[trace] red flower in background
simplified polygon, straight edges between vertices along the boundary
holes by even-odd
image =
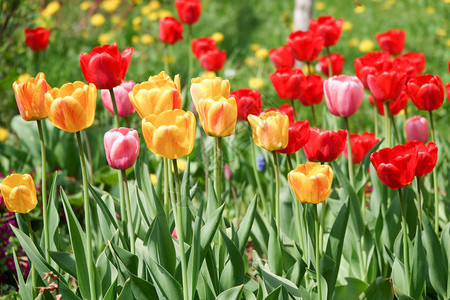
[[[261,107],[262,105],[260,92],[257,90],[252,90],[247,88],[243,88],[238,90],[233,91],[230,93],[230,97],[234,97],[236,99],[238,114],[238,118],[245,121],[248,121],[247,118],[250,113],[254,115],[259,116],[261,112]]]
[[[191,43],[192,47],[192,51],[196,58],[199,59],[202,54],[210,50],[212,50],[216,48],[216,42],[210,37],[203,37],[205,38],[192,39]]]
[[[305,81],[303,85],[303,88],[298,99],[302,104],[306,106],[318,104],[322,103],[323,97],[323,81],[319,74],[310,74],[305,77]]]
[[[384,33],[382,33],[376,34],[376,38],[379,45],[382,50],[387,52],[392,55],[395,55],[400,53],[403,51],[405,42],[405,31],[403,30],[396,29],[392,29]]]
[[[278,95],[282,99],[289,99],[291,100],[298,99],[302,90],[303,85],[305,81],[305,76],[301,70],[297,68],[293,69],[281,68],[275,72],[270,74],[270,79]]]
[[[367,75],[367,81],[369,88],[373,95],[379,102],[383,102],[395,100],[398,96],[403,88],[405,84],[407,77],[405,73],[392,70],[378,73],[372,74]]]
[[[445,86],[447,97],[448,101],[450,101],[450,83],[446,83]]]
[[[292,49],[289,45],[285,45],[278,48],[272,49],[269,50],[269,56],[271,60],[277,69],[282,68],[293,68],[295,63],[295,60],[294,55]]]
[[[202,66],[205,70],[210,71],[217,71],[222,69],[227,58],[227,56],[225,50],[220,50],[216,48],[213,49],[208,51],[201,54],[199,59]]]
[[[406,88],[403,88],[396,100],[392,101],[389,101],[389,108],[390,112],[392,115],[396,115],[400,113],[403,109],[405,109],[408,103],[409,97],[408,93],[406,92]],[[380,115],[384,116],[384,109],[383,102],[377,101],[377,110]],[[374,98],[372,95],[368,95],[368,99],[371,104],[374,105]]]
[[[332,53],[331,55],[332,75],[339,75],[342,73],[342,69],[344,64],[344,56],[340,54],[336,53]],[[329,59],[327,55],[323,56],[319,56],[319,66],[321,71],[325,76],[329,76]]]
[[[421,177],[431,172],[434,168],[436,164],[438,156],[438,149],[435,143],[431,142],[426,145],[422,142],[418,141],[408,141],[405,145],[414,149],[417,153],[417,164],[415,170],[415,176]]]
[[[112,45],[97,46],[89,53],[80,53],[80,61],[81,69],[85,78],[88,83],[92,83],[99,89],[109,89],[120,85],[123,81],[130,63],[131,57],[133,52],[133,48],[127,47],[121,54],[116,43]]]
[[[291,33],[287,40],[288,44],[292,49],[294,51],[294,55],[297,60],[304,61],[314,61],[323,48],[324,44],[324,39],[314,31],[311,30],[307,31],[300,31],[300,30]]]
[[[367,75],[372,74],[389,69],[391,65],[391,60],[389,54],[385,52],[374,51],[369,53],[364,56],[356,58],[354,61],[354,65],[356,73],[356,76],[360,79],[363,84],[365,88],[369,88],[367,81]]]
[[[400,61],[405,61],[415,67],[415,72],[414,76],[421,73],[425,68],[426,61],[425,58],[424,54],[421,52],[407,52],[399,56],[394,59],[394,63]]]
[[[376,136],[372,133],[365,132],[361,135],[355,134],[351,134],[350,137],[351,146],[352,154],[352,160],[353,164],[357,164],[361,163],[364,158],[371,148],[376,145],[379,141],[379,139],[375,137]],[[348,160],[348,147],[346,143],[344,151],[345,156]]]
[[[192,24],[198,21],[199,18],[201,13],[201,2],[198,0],[175,0],[175,4],[177,11],[179,17],[181,21],[188,24]]]
[[[28,47],[33,51],[38,51],[47,49],[49,37],[51,32],[50,30],[42,27],[37,27],[39,28],[31,29],[29,28],[25,29],[25,42]]]
[[[444,99],[444,91],[442,83],[440,77],[436,75],[425,74],[423,75],[418,75],[408,81],[407,85],[407,89],[408,93],[412,100],[418,109],[429,111],[435,110],[439,108],[443,103]]]
[[[336,44],[340,36],[342,30],[343,20],[342,18],[336,20],[331,16],[320,16],[317,20],[311,19],[309,23],[310,29],[314,31],[324,39],[324,47],[328,47]]]
[[[338,130],[337,132],[329,130],[320,131],[318,128],[310,128],[310,139],[305,145],[303,149],[307,159],[310,161],[328,162],[336,160],[343,151],[347,140],[347,132],[344,130]]]
[[[159,40],[167,44],[173,44],[182,39],[183,39],[183,27],[182,23],[181,23],[173,17],[172,18],[171,16],[160,19],[159,24],[160,25],[159,32]]]
[[[288,145],[283,149],[277,151],[278,153],[291,154],[296,152],[302,148],[308,141],[310,137],[310,131],[308,119],[304,121],[298,121],[292,124],[290,124],[289,129]]]
[[[293,124],[295,120],[294,115],[294,111],[292,107],[288,104],[287,103],[282,105],[278,108],[270,108],[265,110],[265,112],[274,111],[282,113],[288,116],[289,122],[289,124]]]

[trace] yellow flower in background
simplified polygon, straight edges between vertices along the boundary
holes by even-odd
[[[171,65],[175,63],[175,58],[172,56],[168,55],[166,56],[162,56],[161,61],[161,62],[166,63],[167,61],[167,64]]]
[[[132,25],[140,25],[142,21],[142,17],[138,16],[137,16],[133,18],[132,21]]]
[[[90,21],[93,26],[97,27],[103,25],[105,22],[105,18],[102,14],[98,13],[97,13],[93,15],[92,16]]]
[[[356,38],[351,38],[347,43],[348,46],[351,47],[358,47],[359,43],[359,40]]]
[[[255,56],[262,60],[268,59],[267,58],[269,54],[268,50],[264,48],[262,48],[258,49],[255,53]]]
[[[118,25],[121,21],[121,17],[117,15],[113,15],[112,17],[111,15],[111,22],[116,25],[117,23]]]
[[[146,5],[142,6],[141,10],[141,14],[144,15],[145,15],[149,14],[152,10],[150,6],[149,5]]]
[[[375,46],[373,41],[368,39],[366,39],[361,41],[358,48],[360,52],[366,53],[372,51],[374,49],[374,45]]]
[[[156,174],[152,173],[151,175],[150,173],[150,179],[153,186],[155,186],[157,184],[158,180],[158,178]]]
[[[444,3],[449,4],[450,4],[450,0],[443,0]]]
[[[55,1],[53,1],[49,3],[48,4],[42,12],[41,15],[44,17],[49,17],[53,15],[57,12],[58,12],[61,6],[59,2]]]
[[[255,52],[259,49],[260,49],[260,45],[256,43],[252,43],[250,46],[250,49]]]
[[[449,37],[446,41],[446,46],[450,47],[450,39]]]
[[[91,8],[92,2],[90,1],[83,1],[80,5],[80,9],[84,11],[85,11]]]
[[[207,135],[215,137],[225,137],[234,134],[237,120],[237,106],[235,98],[232,97],[228,98],[221,96],[214,96],[216,97],[201,98],[196,105],[200,121],[204,130]]]
[[[217,44],[221,43],[224,39],[224,35],[220,32],[216,32],[212,34],[211,37]]]
[[[178,161],[177,159],[178,168],[180,171],[184,171],[186,170],[187,162],[185,159],[179,159]]]
[[[149,21],[154,21],[158,20],[158,13],[154,12],[150,12],[152,13],[147,14],[147,16],[146,16]]]
[[[264,80],[261,78],[257,77],[253,77],[249,79],[248,84],[249,88],[252,89],[261,89],[265,84]]]
[[[0,142],[4,142],[7,138],[9,134],[7,130],[5,128],[1,127],[0,128]]]
[[[26,214],[27,213],[35,208],[37,204],[37,199],[35,185],[32,176],[28,174],[23,175],[19,174],[12,174],[7,176],[0,185],[1,194],[3,195],[3,200],[7,209],[11,212],[20,213]]]
[[[359,5],[354,8],[354,12],[357,14],[359,14],[363,13],[366,9],[366,7],[362,4]]]
[[[149,34],[143,34],[140,39],[141,43],[145,45],[148,45],[154,42],[154,37]]]
[[[201,73],[201,77],[205,79],[211,79],[216,77],[216,73],[213,71],[205,71]]]
[[[83,30],[81,34],[82,37],[84,38],[88,38],[89,36],[89,32],[87,30]]]
[[[131,37],[131,39],[132,43],[136,44],[140,42],[140,38],[138,36],[134,35]]]
[[[147,5],[149,6],[151,10],[155,10],[160,8],[161,7],[161,3],[159,1],[153,0]]]
[[[326,4],[324,2],[320,1],[319,1],[315,3],[315,6],[314,6],[317,11],[321,11],[325,9],[326,8]]]
[[[426,13],[429,14],[435,14],[435,10],[433,6],[427,6],[426,9]]]
[[[353,23],[350,21],[344,21],[342,27],[342,31],[349,31],[353,29]]]
[[[22,82],[26,81],[31,78],[31,75],[28,73],[23,73],[19,75],[17,79],[17,82]]]
[[[121,4],[121,0],[104,0],[100,3],[100,7],[104,10],[110,13],[116,11],[120,4]]]
[[[256,145],[264,149],[269,151],[273,151],[282,149],[286,148],[288,143],[289,131],[289,120],[288,116],[279,112],[271,111],[264,113],[260,116],[257,116],[252,114],[248,115],[248,120],[253,129],[252,138]]]
[[[172,15],[171,11],[163,9],[164,10],[160,10],[158,13],[158,17],[161,19],[167,17],[172,16]]]
[[[111,39],[111,35],[108,33],[102,33],[104,34],[99,34],[98,39],[99,44],[102,45],[108,44]]]
[[[256,66],[258,65],[258,61],[252,57],[248,57],[244,59],[244,64],[250,66]]]
[[[447,34],[446,30],[442,28],[438,28],[436,32],[437,35],[443,37],[447,35]]]

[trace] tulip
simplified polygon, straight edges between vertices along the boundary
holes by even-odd
[[[219,77],[212,78],[210,79],[206,79],[199,77],[191,79],[191,84],[190,91],[192,99],[196,109],[198,110],[198,101],[202,98],[212,98],[217,96],[221,96],[225,98],[229,98],[230,94],[230,84],[228,80],[224,80]]]
[[[181,86],[179,74],[175,75],[173,81],[172,79],[165,71],[161,71],[158,75],[150,76],[149,75],[148,81],[155,82],[160,85],[165,85],[167,81],[168,82],[174,85],[175,88],[180,92],[181,92]]]
[[[288,45],[283,45],[281,47],[269,50],[269,56],[271,60],[277,69],[284,68],[288,68],[290,69],[294,67],[295,61],[294,55],[292,50],[290,46]]]
[[[379,139],[375,137],[376,136],[372,133],[365,132],[361,135],[355,134],[351,134],[350,136],[352,156],[352,160],[353,164],[357,164],[361,163],[364,158],[371,148],[376,145],[379,141]],[[348,149],[347,144],[344,150],[344,154],[348,160]]]
[[[365,56],[359,57],[354,60],[354,64],[356,75],[367,89],[369,88],[367,81],[367,75],[373,74],[377,72],[381,72],[389,69],[391,65],[391,60],[389,54],[385,52],[374,51],[367,54]]]
[[[181,21],[190,25],[198,21],[199,18],[201,13],[201,4],[199,0],[176,0],[175,3],[178,15]]]
[[[403,30],[396,29],[392,29],[384,33],[378,34],[375,35],[378,43],[380,47],[382,50],[387,52],[392,55],[400,54],[403,50],[405,42],[405,31]]]
[[[253,129],[253,134],[252,136],[255,143],[260,147],[269,151],[273,151],[282,149],[286,148],[288,143],[289,133],[289,117],[279,112],[270,111],[265,113],[260,116],[250,115],[248,116],[248,120]]]
[[[408,141],[405,145],[414,149],[417,153],[417,164],[415,170],[415,177],[421,177],[425,175],[430,173],[434,168],[437,162],[438,154],[438,149],[435,143],[431,142],[426,145],[422,142],[418,141]]]
[[[23,175],[19,174],[12,174],[7,176],[0,185],[0,190],[3,197],[3,201],[6,207],[10,212],[26,214],[35,208],[37,204],[37,199],[35,185],[32,176],[28,174]]]
[[[406,120],[405,124],[406,138],[407,141],[411,141],[416,140],[425,143],[428,141],[429,137],[429,131],[427,119],[423,117],[419,116],[413,116]]]
[[[208,51],[201,54],[199,59],[202,66],[205,70],[210,71],[218,71],[222,69],[226,60],[227,56],[225,50],[220,50],[216,48],[213,49]]]
[[[133,88],[135,86],[135,82],[131,81],[124,81],[118,86],[113,88],[114,94],[115,99],[119,117],[125,117],[134,113],[135,109],[132,104],[129,97],[129,93]],[[110,92],[107,90],[101,90],[101,96],[102,102],[105,107],[110,113],[114,115],[113,105]]]
[[[406,81],[406,74],[402,72],[401,73],[393,70],[380,73],[370,74],[367,77],[367,81],[369,88],[376,99],[381,102],[385,102],[397,99]]]
[[[337,132],[329,130],[320,131],[319,129],[315,128],[310,128],[310,138],[303,148],[307,159],[310,161],[328,162],[336,160],[343,151],[347,140],[347,132],[344,130],[338,130]]]
[[[448,101],[450,101],[450,83],[446,83],[445,86],[445,88],[447,96]]]
[[[262,105],[260,92],[257,90],[253,90],[245,88],[241,88],[243,89],[232,91],[230,96],[236,99],[238,114],[238,119],[246,121],[249,114],[258,115],[261,113],[261,107]]]
[[[425,69],[425,65],[426,63],[424,54],[421,52],[406,52],[400,56],[396,57],[394,61],[406,61],[413,65],[415,67],[416,71],[416,75],[420,73]]]
[[[404,145],[400,144],[392,148],[384,148],[376,152],[373,152],[370,157],[371,162],[375,169],[381,182],[392,189],[398,189],[410,184],[414,179],[417,162],[417,151],[409,145]]]
[[[406,90],[405,86],[402,90],[398,96],[396,100],[388,102],[390,113],[392,115],[396,115],[406,108],[407,104],[408,104],[409,96]],[[377,112],[382,116],[384,116],[384,109],[383,102],[376,101],[377,108]],[[374,98],[372,95],[368,95],[368,99],[371,104],[374,105]]]
[[[340,75],[342,72],[342,70],[344,62],[344,56],[340,54],[336,53],[331,53],[330,57],[331,57],[332,76],[333,75]],[[319,66],[322,73],[326,76],[330,76],[329,71],[329,57],[327,56],[320,56],[319,59]]]
[[[197,108],[200,121],[204,130],[207,135],[217,137],[225,137],[234,134],[237,118],[237,106],[235,98],[227,98],[220,96],[216,96],[211,98],[203,98],[199,100]]]
[[[313,19],[310,20],[309,23],[310,30],[314,31],[323,38],[325,47],[329,47],[336,44],[340,36],[342,30],[342,26],[344,21],[342,18],[336,20],[331,16],[320,16],[317,20]]]
[[[303,72],[299,69],[292,69],[283,68],[278,70],[275,72],[270,74],[270,79],[278,95],[282,99],[288,99],[293,100],[299,98],[305,79]]]
[[[327,165],[322,165],[312,162],[308,162],[305,164],[300,164],[293,170],[288,173],[288,178],[289,184],[293,191],[298,201],[305,203],[311,203],[316,204],[324,202],[328,197],[331,191],[331,187],[333,179],[333,172],[331,167]]]
[[[393,60],[392,59],[391,69],[398,72],[402,72],[406,74],[407,78],[406,81],[415,76],[418,74],[417,70],[417,65],[408,59],[406,58],[397,58]]]
[[[60,88],[54,88],[45,94],[45,105],[49,119],[53,125],[60,129],[73,133],[80,131],[91,126],[94,122],[97,92],[95,85],[91,83],[88,85],[79,81],[72,83],[66,83]]]
[[[137,157],[139,154],[140,145],[139,142],[139,137],[137,131],[129,128],[122,127],[120,128],[114,128],[105,133],[104,138],[104,144],[105,152],[108,164],[113,168],[123,170],[127,169],[133,166]]]
[[[173,17],[169,16],[170,17],[161,18],[159,21],[160,28],[159,31],[159,39],[163,42],[171,45],[182,39],[183,39],[183,25]]]
[[[170,159],[176,159],[190,154],[193,149],[195,138],[195,116],[190,112],[186,112],[180,109],[163,111],[159,114],[153,114],[149,115],[142,120],[142,130],[145,141],[149,150],[160,156]]]
[[[159,114],[164,111],[169,110],[180,109],[182,106],[182,100],[179,83],[179,78],[175,75],[175,82],[164,72],[156,76],[150,77],[149,80],[140,84],[136,84],[131,92],[129,92],[129,99],[141,118],[143,118],[151,114]]]
[[[130,63],[133,50],[133,48],[127,47],[121,54],[116,43],[112,45],[97,46],[89,53],[80,53],[80,63],[83,74],[88,83],[92,83],[99,89],[109,89],[121,84],[124,78]]]
[[[330,112],[334,115],[344,117],[348,117],[354,114],[359,108],[364,97],[364,87],[360,80],[357,77],[344,75],[337,76],[334,76],[326,80],[323,87],[327,106]]]
[[[412,101],[418,109],[429,111],[435,110],[441,107],[443,103],[444,99],[444,91],[442,83],[440,77],[436,75],[425,74],[423,75],[418,75],[408,81],[407,85],[407,89]]]
[[[292,124],[290,124],[289,129],[288,138],[288,142],[287,146],[283,149],[277,151],[278,153],[291,154],[296,152],[302,148],[308,141],[310,137],[310,131],[308,119],[304,121],[298,121]]]
[[[22,117],[25,121],[38,120],[46,118],[48,114],[45,108],[45,93],[51,89],[50,85],[46,81],[44,73],[38,73],[35,78],[31,78],[26,81],[22,82],[15,81],[12,85],[15,93],[15,97],[18,108],[20,113]]]
[[[324,91],[323,86],[323,81],[319,74],[310,74],[305,76],[305,81],[302,90],[298,99],[303,105],[308,106],[319,104],[322,102],[323,98]]]
[[[294,111],[293,107],[286,103],[286,104],[281,105],[279,108],[270,108],[266,110],[265,109],[265,113],[272,111],[281,113],[287,116],[288,116],[289,124],[293,124],[295,121],[294,115]]]
[[[229,165],[230,164],[225,163],[224,168],[224,173],[225,177],[227,180],[231,180],[233,178],[233,174],[231,169]]]
[[[216,48],[216,41],[211,38],[212,37],[203,37],[205,38],[192,39],[191,44],[192,48],[192,52],[198,60],[202,54],[210,50],[212,50]]]
[[[29,28],[25,29],[25,42],[28,47],[33,51],[39,51],[47,49],[50,34],[51,32],[50,30],[42,27],[37,27],[39,28],[31,29]]]
[[[300,30],[291,33],[287,40],[288,45],[291,47],[294,52],[294,55],[297,60],[310,62],[315,60],[322,49],[324,45],[324,39],[319,35],[315,32],[311,30],[307,31],[300,31]]]

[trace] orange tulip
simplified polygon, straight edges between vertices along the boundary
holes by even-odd
[[[251,114],[248,116],[248,120],[251,125],[253,129],[253,134],[252,136],[255,143],[260,147],[269,151],[273,151],[282,149],[286,148],[288,143],[289,131],[289,120],[288,116],[278,112],[270,111],[265,113],[259,117]]]
[[[333,179],[333,172],[331,167],[327,165],[322,165],[312,162],[308,162],[305,164],[300,164],[293,170],[288,173],[288,180],[291,187],[294,192],[296,197],[300,202],[317,204],[325,201],[328,197],[331,191],[331,187]]]
[[[134,106],[140,117],[143,118],[151,114],[159,114],[164,111],[168,110],[181,109],[182,105],[182,99],[180,89],[180,80],[178,75],[175,76],[175,81],[173,81],[164,71],[155,76],[151,76],[148,81],[140,84],[136,84],[131,92],[129,92],[129,97],[133,106]]]
[[[20,113],[22,117],[25,121],[38,120],[42,119],[47,118],[48,114],[45,108],[45,93],[51,89],[50,85],[46,81],[45,74],[40,72],[36,76],[35,78],[31,78],[26,81],[22,82],[16,81],[12,84],[15,93],[15,97],[18,108]]]
[[[36,191],[34,182],[32,176],[28,174],[23,175],[19,174],[13,174],[6,177],[0,185],[1,194],[3,195],[3,199],[7,209],[11,212],[18,213],[27,213],[32,210],[36,207],[37,203]]]
[[[192,152],[194,144],[196,123],[194,114],[191,112],[186,112],[180,109],[176,109],[174,110],[166,110],[159,114],[153,114],[149,115],[142,120],[142,130],[148,149],[156,154],[169,159],[174,159],[188,155]]]
[[[96,86],[92,83],[88,85],[79,81],[72,83],[66,83],[60,88],[54,88],[45,94],[45,104],[49,119],[57,128],[73,133],[80,131],[91,126],[94,122],[97,92]]]
[[[228,80],[224,80],[220,77],[216,77],[211,79],[207,79],[200,77],[191,79],[191,86],[190,91],[193,103],[198,111],[198,103],[200,99],[205,98],[213,98],[217,96],[221,96],[226,98],[230,98],[230,84]]]
[[[207,135],[217,137],[225,137],[234,134],[237,118],[237,106],[235,98],[227,98],[220,96],[216,96],[211,98],[203,98],[199,100],[197,109],[198,111],[200,121]]]

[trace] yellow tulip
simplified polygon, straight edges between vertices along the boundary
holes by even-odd
[[[90,83],[89,85],[79,81],[72,83],[66,83],[60,88],[54,88],[45,94],[45,105],[49,119],[53,125],[60,129],[73,133],[80,131],[89,127],[93,124],[95,116],[96,101],[97,95],[97,90],[94,84]]]
[[[186,112],[180,109],[173,110],[168,110],[164,111],[159,114],[151,114],[145,117],[142,121],[142,130],[148,149],[156,154],[169,159],[174,159],[188,155],[192,152],[194,144],[196,123],[194,114],[191,112]]]
[[[46,118],[48,114],[45,108],[45,93],[51,89],[50,85],[46,81],[44,73],[38,73],[35,78],[30,78],[22,82],[16,81],[12,84],[15,93],[15,97],[18,108],[21,115],[24,120],[29,121],[34,120],[38,120]]]
[[[278,112],[270,111],[265,113],[259,117],[251,114],[248,116],[248,120],[253,129],[253,134],[252,136],[255,143],[260,147],[269,151],[273,151],[282,149],[286,148],[288,143],[289,131],[289,121],[288,116]]]
[[[142,119],[151,114],[159,114],[164,111],[178,109],[182,108],[182,99],[180,89],[180,80],[178,75],[175,76],[175,81],[173,81],[164,71],[155,76],[151,76],[148,81],[140,84],[136,84],[131,92],[129,92],[129,97],[134,107]]]
[[[216,96],[211,98],[203,98],[199,100],[197,109],[200,121],[206,134],[210,136],[219,137],[225,137],[234,134],[237,118],[237,106],[235,98],[227,98],[220,96]]]
[[[13,174],[6,177],[0,185],[1,194],[3,195],[3,200],[5,204],[7,209],[11,212],[18,213],[27,213],[36,207],[37,203],[36,191],[34,182],[32,176],[28,174],[23,175],[19,174]]]
[[[192,99],[197,110],[198,110],[198,101],[202,98],[212,98],[217,96],[221,96],[229,99],[230,91],[230,84],[228,80],[224,80],[220,77],[210,78],[206,78],[198,77],[191,80],[191,84],[190,91]]]
[[[333,179],[333,172],[331,167],[327,165],[322,165],[312,162],[308,162],[305,164],[300,164],[293,170],[288,173],[288,180],[291,187],[294,192],[296,197],[300,202],[317,204],[325,201],[328,197],[331,191],[331,187]]]

